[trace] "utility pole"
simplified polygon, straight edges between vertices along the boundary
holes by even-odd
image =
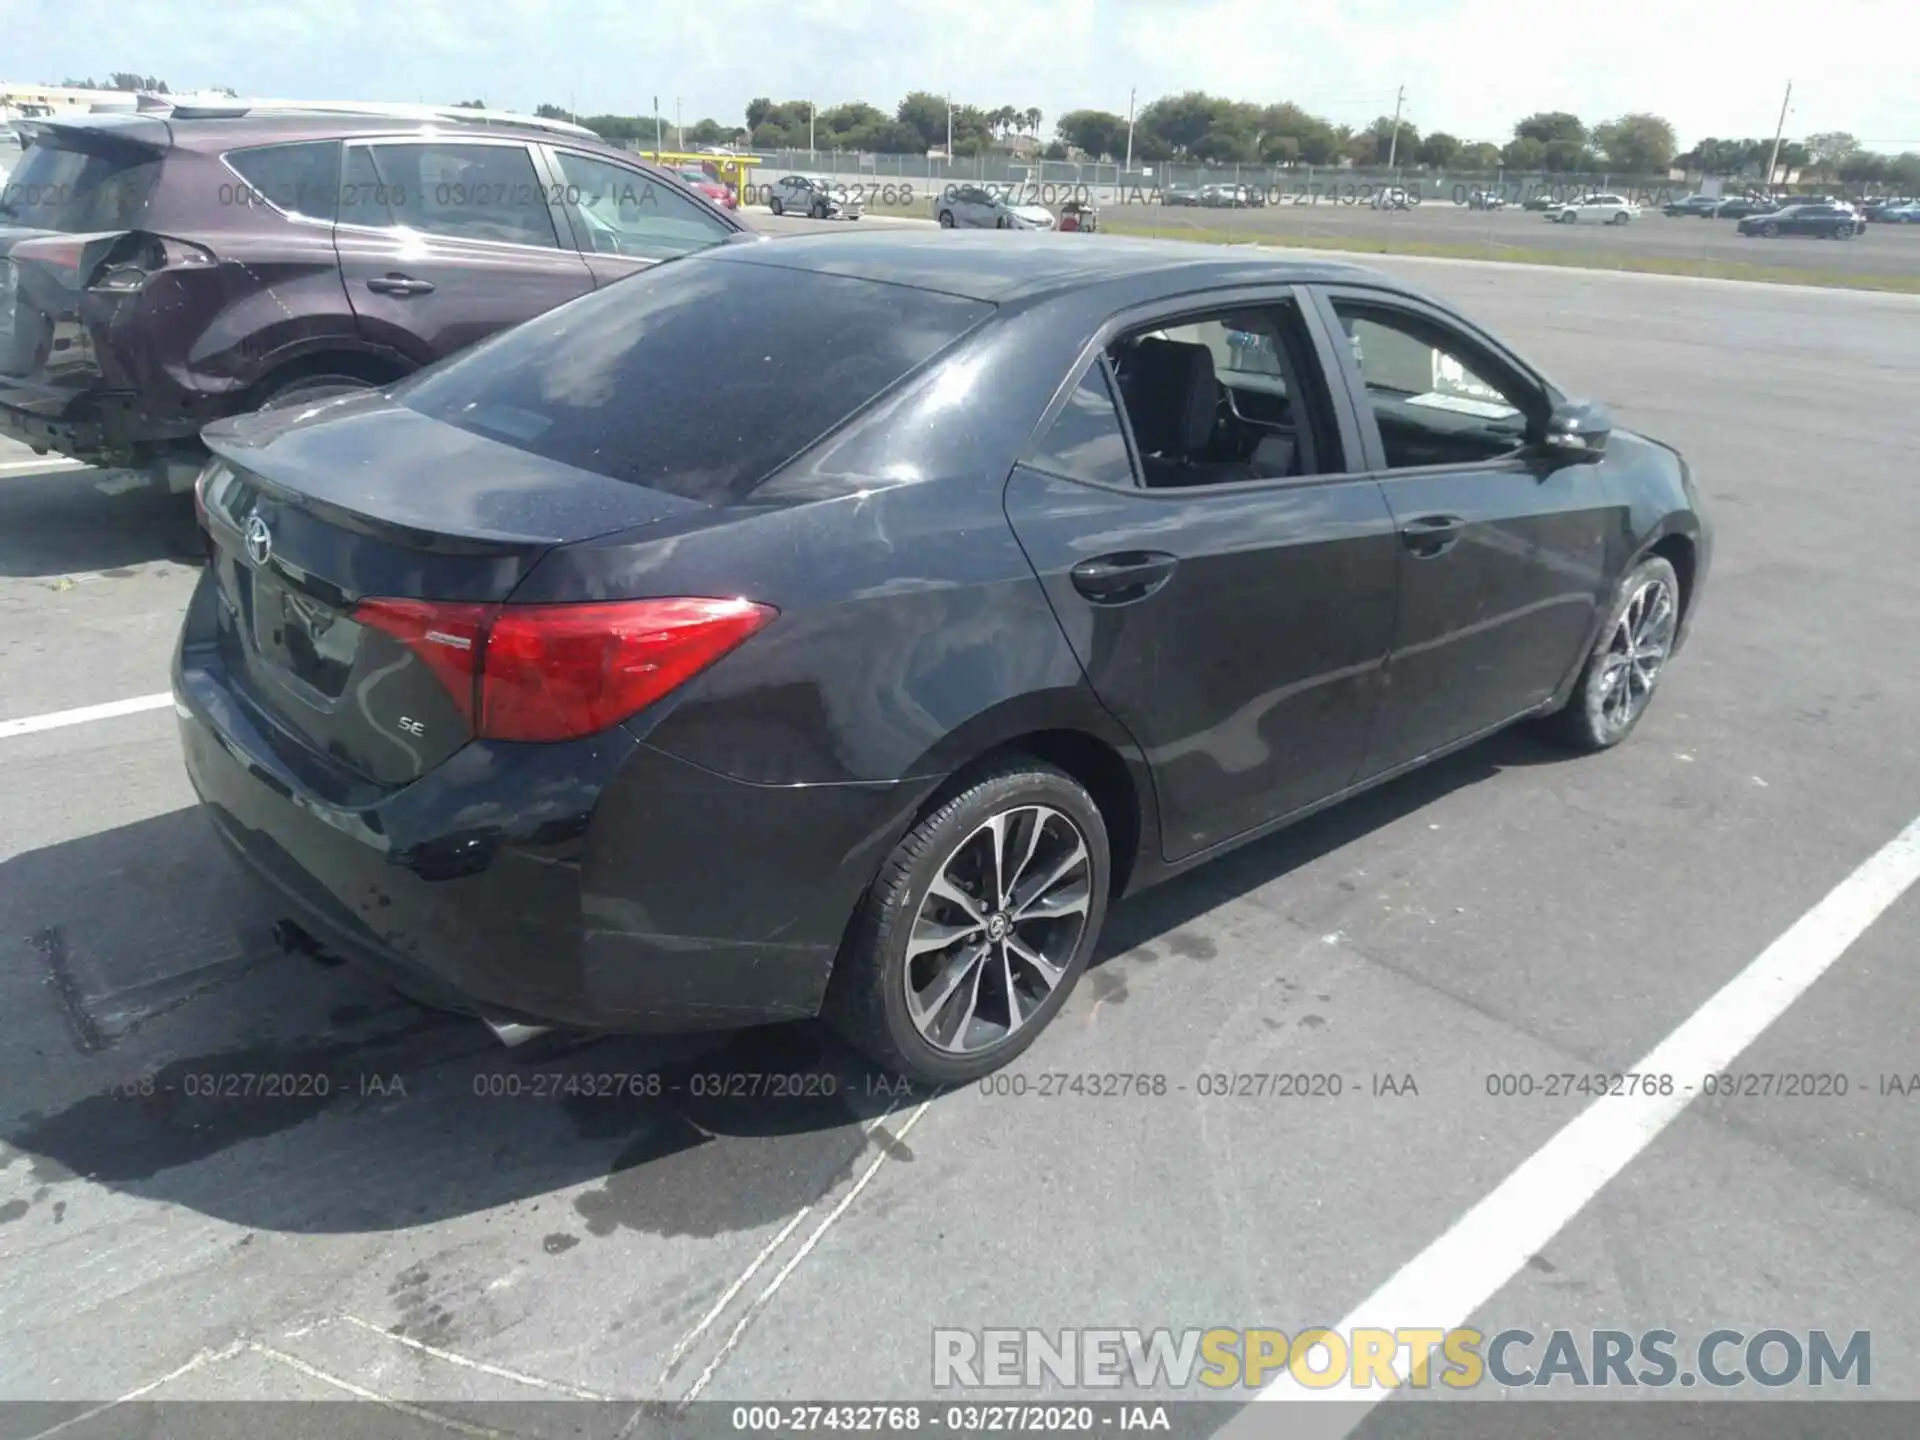
[[[663,118],[660,113],[660,100],[656,94],[653,98],[653,105],[656,115],[656,155],[664,150],[663,135]]]
[[[1787,85],[1773,143],[1766,182],[1769,195],[1773,191],[1777,169],[1778,156],[1784,129],[1784,122],[1788,112],[1791,97],[1792,85],[1790,80]]]
[[[1135,122],[1135,103],[1137,96],[1137,87],[1130,88],[1128,122],[1128,133],[1125,162],[1122,173],[1131,173]]]
[[[1397,91],[1396,101],[1388,162],[1388,167],[1390,171],[1394,168],[1397,157],[1397,144],[1398,132],[1404,99],[1404,84]]]
[[[684,128],[682,122],[682,102],[680,97],[676,97],[676,150],[685,153],[684,136]]]
[[[953,108],[950,92],[946,95],[947,113],[946,158],[950,166],[954,157],[953,152]]]
[[[810,163],[815,153],[815,118],[817,111],[817,105],[810,99],[809,104],[809,147]]]

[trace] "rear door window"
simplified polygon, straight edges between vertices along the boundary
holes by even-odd
[[[402,227],[445,237],[554,248],[560,245],[546,192],[525,145],[432,142],[351,145],[338,218],[344,223]]]
[[[228,153],[227,164],[246,182],[251,192],[242,192],[243,203],[265,203],[288,214],[329,221],[334,219],[340,188],[340,144],[332,140],[252,148]]]
[[[1033,453],[1031,463],[1039,468],[1070,478],[1106,485],[1131,487],[1136,481],[1118,410],[1101,363],[1089,366],[1067,403]]]
[[[398,385],[392,395],[419,413],[556,462],[707,503],[742,499],[777,469],[992,315],[990,304],[912,288],[715,256],[659,265],[536,318]]]
[[[11,174],[0,175],[0,223],[41,230],[75,233],[139,229],[161,169],[160,156],[144,149],[103,147],[96,151],[42,140],[30,145]]]

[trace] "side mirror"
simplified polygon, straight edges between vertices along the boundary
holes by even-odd
[[[1610,413],[1599,402],[1563,401],[1555,406],[1548,419],[1543,437],[1543,445],[1549,451],[1569,460],[1596,459],[1605,452],[1612,425]]]

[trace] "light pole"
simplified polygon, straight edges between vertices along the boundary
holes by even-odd
[[[1404,99],[1404,84],[1397,92],[1388,163],[1390,173],[1394,168],[1397,157],[1397,144],[1398,132]]]
[[[953,109],[950,92],[946,97],[947,113],[946,157],[949,167],[953,160]]]
[[[817,105],[810,99],[809,104],[809,146],[810,164],[814,160],[816,147],[815,142],[815,119],[817,112]]]
[[[1792,84],[1788,82],[1771,151],[1766,183],[1769,196],[1773,192],[1777,170],[1778,156],[1784,130],[1784,122],[1788,112],[1791,96]]]
[[[1137,87],[1130,89],[1128,119],[1128,131],[1125,162],[1122,173],[1131,173],[1134,136],[1135,114],[1135,103],[1137,96]]]
[[[684,128],[682,122],[682,102],[680,97],[676,97],[676,150],[685,153],[684,136]]]
[[[656,94],[653,98],[653,106],[656,116],[656,155],[664,149],[663,138],[663,118],[660,113],[660,103],[659,98]]]

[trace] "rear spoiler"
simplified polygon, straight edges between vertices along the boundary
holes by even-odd
[[[64,148],[109,153],[159,155],[167,149],[171,139],[169,127],[155,117],[122,112],[80,117],[39,118],[14,122],[23,146],[42,140],[53,140]]]

